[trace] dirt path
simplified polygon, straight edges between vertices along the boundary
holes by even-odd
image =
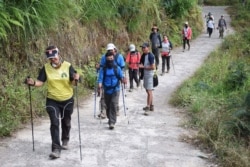
[[[94,99],[92,96],[87,100],[80,104],[80,114],[82,153],[82,161],[80,161],[79,140],[77,118],[77,109],[75,109],[72,120],[72,129],[71,134],[70,149],[61,153],[61,158],[54,160],[49,160],[51,142],[49,128],[49,120],[45,120],[34,127],[35,147],[35,152],[32,151],[32,144],[31,129],[30,125],[17,133],[12,137],[0,141],[0,161],[2,167],[78,167],[82,166],[87,167],[204,167],[212,165],[199,157],[206,155],[196,148],[187,143],[183,142],[180,138],[184,135],[190,135],[191,132],[185,129],[180,126],[183,120],[183,112],[177,109],[172,107],[167,103],[171,95],[182,82],[191,76],[198,69],[210,52],[216,48],[222,41],[219,37],[217,29],[209,39],[204,27],[204,33],[199,36],[196,40],[191,41],[191,51],[182,52],[182,48],[175,48],[172,53],[174,62],[175,74],[172,66],[170,73],[163,76],[159,76],[159,85],[154,92],[154,99],[155,111],[148,116],[144,116],[142,109],[146,103],[146,95],[145,90],[140,88],[131,93],[127,91],[126,104],[128,108],[126,118],[123,113],[122,96],[120,100],[121,115],[118,117],[118,121],[113,131],[108,130],[107,120],[98,120],[93,117]],[[230,19],[224,10],[226,7],[203,7],[203,16],[210,11],[215,15],[216,26],[221,14],[224,14],[229,25]],[[233,32],[230,27],[226,35]]]

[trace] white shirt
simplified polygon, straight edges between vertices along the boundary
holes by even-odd
[[[214,29],[214,21],[213,20],[209,20],[207,23],[207,27]]]

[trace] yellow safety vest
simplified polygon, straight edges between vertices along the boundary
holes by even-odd
[[[50,63],[46,63],[45,65],[45,69],[47,80],[47,97],[54,100],[59,101],[64,101],[70,99],[73,95],[73,89],[72,85],[70,81],[69,69],[71,64],[68,62],[64,61],[58,69],[53,68]]]

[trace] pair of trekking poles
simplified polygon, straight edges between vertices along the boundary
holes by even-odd
[[[81,162],[82,160],[82,156],[81,143],[81,139],[80,124],[79,106],[78,97],[78,80],[74,80],[76,81],[76,87],[75,92],[77,104],[77,108],[78,122],[78,127],[79,137],[79,141],[80,157]],[[32,135],[33,151],[35,151],[34,135],[34,127],[33,118],[32,103],[31,91],[31,87],[32,86],[28,85],[29,93],[30,109],[31,123]],[[29,76],[26,78],[30,78]]]

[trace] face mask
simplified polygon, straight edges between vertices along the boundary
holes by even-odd
[[[52,67],[56,68],[57,67],[59,66],[53,63],[51,63]]]
[[[106,60],[106,64],[108,68],[112,68],[113,66],[113,64],[114,60]]]

